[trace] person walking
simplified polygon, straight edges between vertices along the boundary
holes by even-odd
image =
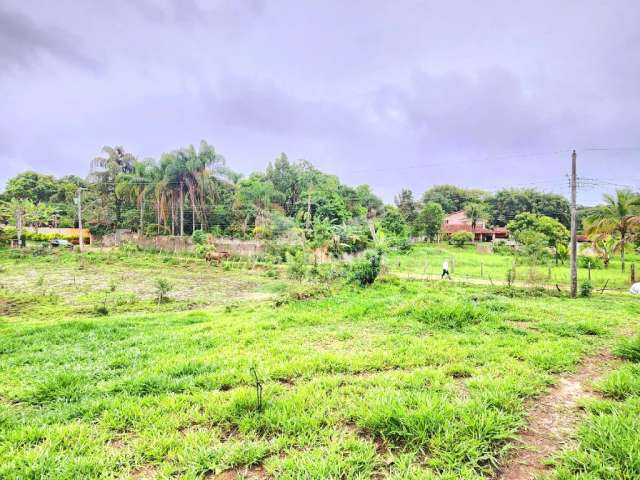
[[[443,269],[441,277],[442,280],[445,276],[445,274],[450,281],[451,279],[449,272],[449,263],[447,259],[444,260],[442,268]]]

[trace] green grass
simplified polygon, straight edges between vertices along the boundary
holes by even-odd
[[[557,480],[598,479],[633,480],[640,478],[640,396],[640,358],[629,354],[629,345],[638,343],[637,336],[635,341],[623,341],[616,350],[621,357],[636,363],[627,363],[608,375],[597,387],[606,398],[588,403],[589,415],[577,433],[577,446],[563,454],[558,461],[554,475]]]
[[[286,280],[268,278],[262,270],[218,269],[199,263],[165,262],[164,256],[140,254],[122,256],[98,253],[81,271],[93,271],[101,291],[126,270],[136,279],[163,276],[188,284],[203,275],[220,280],[206,284],[212,289],[226,282],[243,282],[243,294],[186,308],[207,293],[206,287],[159,306],[143,299],[103,317],[82,312],[90,303],[82,296],[63,297],[52,305],[37,294],[48,282],[24,282],[22,292],[5,287],[5,295],[23,302],[0,318],[0,478],[121,478],[149,476],[193,479],[234,469],[260,468],[275,479],[386,478],[489,479],[497,462],[524,421],[527,402],[553,383],[558,373],[572,370],[585,354],[617,340],[619,329],[638,324],[640,305],[634,298],[608,295],[576,300],[523,290],[442,282],[408,281],[386,276],[367,289],[335,285],[332,293],[315,285],[303,286],[310,295],[293,291],[286,302],[273,301],[292,287]],[[77,256],[50,262],[42,258],[19,261],[0,251],[3,274],[17,279],[16,269],[37,271],[35,276],[78,271]],[[255,366],[264,387],[264,408],[259,412],[250,368]],[[627,395],[633,385],[625,379],[619,395]],[[256,301],[254,290],[275,294]]]
[[[448,258],[452,277],[461,279],[465,278],[491,280],[496,283],[504,283],[507,277],[507,273],[514,265],[514,256],[478,252],[476,245],[467,245],[461,248],[441,243],[439,244],[417,244],[408,255],[393,254],[387,260],[387,266],[392,273],[403,274],[426,275],[434,279],[440,277],[444,260]],[[554,260],[549,260],[548,265],[531,267],[522,261],[516,264],[516,281],[527,284],[568,285],[570,276],[568,262],[556,266]],[[629,252],[627,256],[627,272],[621,272],[619,258],[613,258],[608,269],[591,269],[591,281],[595,290],[603,287],[628,290],[630,283],[630,275],[629,270],[632,263],[640,264],[640,256]],[[578,282],[588,280],[588,270],[585,268],[578,268]]]

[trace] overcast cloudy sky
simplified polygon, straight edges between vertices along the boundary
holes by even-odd
[[[86,175],[89,163],[105,144],[121,144],[140,157],[158,157],[162,152],[207,139],[226,157],[229,167],[244,172],[263,168],[283,150],[293,159],[303,158],[351,183],[368,183],[388,201],[404,185],[420,193],[433,184],[446,182],[489,189],[523,185],[564,192],[571,148],[577,148],[581,175],[619,184],[640,186],[640,3],[636,1],[474,1],[124,0],[98,1],[0,0],[0,183],[26,168],[59,175],[71,173]],[[587,203],[599,198],[601,186],[580,191],[580,200]]]

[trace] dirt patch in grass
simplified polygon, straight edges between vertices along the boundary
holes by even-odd
[[[131,478],[143,480],[152,479],[158,478],[157,477],[158,472],[156,467],[151,465],[144,465],[135,469],[130,472]]]
[[[243,467],[230,469],[218,474],[209,474],[206,478],[209,480],[225,480],[248,479],[262,480],[270,478],[263,467],[259,466],[255,466],[253,467]]]
[[[584,414],[579,405],[579,400],[598,396],[591,388],[592,384],[607,371],[614,356],[602,351],[585,359],[575,373],[561,375],[558,382],[542,397],[537,400],[528,417],[530,422],[518,435],[515,442],[519,447],[503,462],[503,467],[495,478],[499,480],[530,480],[548,471],[546,461],[561,450],[569,442],[578,422]]]

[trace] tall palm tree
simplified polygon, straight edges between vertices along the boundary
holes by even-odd
[[[471,222],[471,227],[474,232],[479,221],[486,219],[488,215],[485,208],[481,203],[472,202],[465,205],[464,210],[465,215]]]
[[[164,175],[164,183],[167,190],[165,194],[168,196],[171,213],[172,223],[172,234],[175,234],[175,224],[178,223],[180,236],[184,236],[184,196],[186,180],[188,173],[186,162],[187,158],[184,152],[178,151],[163,154],[161,158],[161,165]]]
[[[619,235],[619,247],[621,258],[621,266],[623,273],[625,270],[625,246],[628,241],[633,240],[638,234],[638,227],[640,227],[640,197],[627,190],[617,190],[615,197],[606,193],[603,197],[604,204],[596,209],[589,215],[585,219],[586,231],[588,235],[593,234],[598,234]]]
[[[126,173],[132,173],[135,160],[135,156],[128,152],[121,146],[112,147],[108,146],[104,146],[102,150],[107,156],[97,157],[91,162],[90,179],[96,183],[99,192],[106,197],[113,197],[116,216],[116,225],[120,225],[121,221],[122,207],[125,199],[116,192],[116,180],[119,174]]]
[[[183,159],[187,173],[184,177],[185,185],[188,192],[191,205],[192,215],[192,229],[195,230],[196,226],[196,219],[200,220],[201,227],[205,228],[207,224],[207,198],[213,199],[215,195],[215,188],[216,184],[214,178],[224,172],[223,168],[224,164],[224,158],[220,155],[216,153],[214,148],[202,139],[198,151],[191,145],[179,152]]]
[[[115,192],[122,198],[127,196],[136,203],[136,205],[139,210],[139,227],[138,234],[144,234],[144,219],[145,199],[152,186],[151,179],[152,170],[155,166],[153,160],[149,159],[142,162],[134,160],[131,173],[120,173],[116,179],[116,185]]]

